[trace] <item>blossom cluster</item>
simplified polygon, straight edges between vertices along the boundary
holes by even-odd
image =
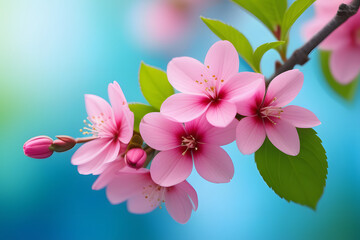
[[[290,70],[279,75],[266,87],[265,77],[261,74],[250,72],[239,72],[239,56],[234,46],[229,41],[218,41],[210,48],[203,63],[190,57],[175,58],[168,63],[167,74],[169,82],[178,92],[164,101],[159,112],[153,112],[144,116],[140,123],[139,132],[134,131],[134,116],[118,83],[109,83],[108,92],[110,104],[102,98],[94,95],[85,95],[86,109],[88,116],[82,133],[91,136],[84,140],[75,140],[76,143],[86,142],[75,152],[71,160],[72,164],[77,165],[79,174],[87,174],[100,175],[92,186],[95,191],[106,187],[106,196],[113,205],[127,201],[128,210],[133,213],[146,213],[164,205],[173,219],[180,223],[187,223],[192,213],[198,209],[198,197],[196,191],[187,181],[194,165],[198,174],[207,181],[214,183],[227,183],[234,177],[234,166],[229,154],[221,147],[235,141],[242,154],[252,154],[260,148],[267,137],[275,147],[286,154],[294,156],[300,153],[300,143],[297,128],[309,128],[319,125],[320,121],[311,111],[298,106],[288,105],[298,94],[302,87],[304,76],[299,70]],[[25,154],[31,157],[40,158],[49,157],[59,143],[47,138],[29,140],[24,146]]]

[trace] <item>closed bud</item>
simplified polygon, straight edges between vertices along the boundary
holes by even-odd
[[[146,152],[143,149],[139,148],[132,148],[127,152],[125,156],[125,160],[128,166],[138,169],[142,167],[143,167],[144,164],[146,160],[147,156]]]
[[[76,140],[73,138],[69,136],[56,136],[58,139],[54,141],[50,148],[51,149],[56,152],[64,152],[69,150],[73,148],[76,144]]]
[[[53,153],[53,149],[52,151],[50,148],[53,143],[53,141],[50,137],[44,136],[38,136],[28,140],[23,146],[24,154],[29,157],[38,159],[42,159],[50,157]]]

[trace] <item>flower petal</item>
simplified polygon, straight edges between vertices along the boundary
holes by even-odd
[[[193,204],[193,210],[196,211],[198,207],[198,197],[196,192],[194,188],[186,181],[180,183],[174,186],[177,188],[182,190],[180,191],[183,191],[187,193],[191,200]]]
[[[258,73],[246,72],[241,72],[243,73],[238,73],[232,76],[229,80],[229,81],[224,84],[221,89],[221,93],[224,94],[226,100],[233,102],[237,102],[250,97],[248,96],[253,96],[260,86],[264,84],[265,80],[263,75]]]
[[[284,108],[283,107],[283,112],[281,115],[281,119],[286,121],[290,123],[294,126],[300,128],[311,128],[320,125],[321,123],[314,113],[309,110],[302,107],[291,105]]]
[[[187,122],[192,120],[202,115],[208,108],[210,104],[209,99],[206,97],[198,95],[194,95],[179,93],[171,96],[164,101],[161,107],[161,113],[174,119],[180,122]]]
[[[270,104],[273,106],[277,106],[281,107],[288,104],[297,96],[301,89],[303,84],[304,78],[303,73],[296,69],[290,70],[279,75],[275,78],[273,80],[270,84],[266,93],[264,105],[266,106]]]
[[[219,41],[212,45],[212,46],[209,50],[206,56],[205,61],[205,65],[208,66],[211,75],[215,75],[218,79],[222,79],[226,82],[230,77],[238,72],[239,68],[239,57],[237,52],[234,46],[228,41]]]
[[[278,149],[286,154],[294,156],[298,155],[300,151],[300,143],[298,133],[295,127],[289,123],[285,121],[279,119],[275,124],[265,121],[265,127],[266,133],[269,139],[275,147],[279,148]]]
[[[108,117],[114,118],[112,109],[108,102],[107,102],[102,98],[95,95],[87,94],[85,96],[85,100],[86,110],[90,120],[94,117],[97,117],[103,114]]]
[[[116,173],[118,172],[126,166],[124,159],[121,157],[117,157],[119,158],[115,161],[108,164],[106,168],[96,180],[92,186],[92,189],[95,190],[99,190],[103,188],[109,184],[116,176],[117,175]]]
[[[255,116],[257,113],[258,105],[259,107],[262,103],[264,98],[265,92],[265,78],[256,88],[254,93],[251,95],[236,103],[237,107],[237,112],[242,115],[245,116]]]
[[[330,69],[336,80],[341,84],[348,84],[354,80],[360,73],[360,48],[345,47],[332,52],[330,59]]]
[[[204,145],[200,145],[198,150],[193,152],[194,160],[195,167],[200,176],[206,180],[215,183],[225,183],[229,182],[232,178],[234,174],[234,167],[231,159],[229,155],[221,147],[214,145],[206,144],[202,144]]]
[[[227,101],[225,100],[219,100],[218,102],[214,103],[211,104],[206,113],[206,117],[210,124],[211,124],[216,127],[225,127],[229,125],[234,119],[235,118],[237,109],[235,104]]]
[[[228,126],[224,128],[215,127],[210,124],[206,118],[205,114],[192,121],[185,123],[185,128],[187,133],[194,136],[198,141],[204,143],[208,143],[220,146],[229,144],[235,140],[235,130],[238,121],[234,118],[232,122]]]
[[[117,141],[111,141],[107,148],[100,152],[97,156],[87,163],[81,164],[78,167],[78,172],[85,175],[90,174],[98,175],[98,174],[102,173],[102,171],[106,168],[103,168],[104,164],[106,164],[116,160],[120,150],[120,143]]]
[[[83,164],[97,158],[103,152],[111,145],[111,139],[98,138],[98,139],[93,140],[82,145],[73,155],[71,159],[71,163],[74,165],[78,165]]]
[[[195,82],[203,79],[202,75],[207,74],[207,69],[202,63],[195,59],[188,57],[178,57],[180,58],[175,58],[170,61],[167,68],[167,73],[168,79],[172,86],[179,91],[185,93],[195,94],[199,94],[203,95],[204,90],[203,86]]]
[[[239,121],[237,128],[236,129],[236,142],[239,149],[241,153],[246,154],[251,154],[257,151],[262,145],[266,137],[266,133],[265,130],[264,125],[261,119],[259,119],[256,117],[247,117]]]
[[[130,198],[141,194],[143,187],[153,183],[151,179],[148,171],[146,172],[119,172],[114,180],[109,183],[106,189],[106,194],[109,201],[113,204],[118,204],[125,201]]]
[[[150,170],[151,176],[154,182],[160,185],[165,187],[174,185],[179,183],[183,181],[190,175],[192,171],[193,165],[191,154],[188,153],[183,155],[180,148],[169,150],[158,153],[154,158],[151,165]]]
[[[129,212],[136,214],[143,214],[148,213],[152,211],[159,206],[159,202],[155,202],[153,203],[148,200],[145,196],[141,194],[137,194],[137,195],[128,199],[127,204],[127,208]]]
[[[181,136],[185,134],[184,128],[182,124],[171,120],[160,113],[150,113],[145,115],[140,124],[140,131],[141,135],[144,140],[149,146],[160,151],[172,149],[180,146],[182,141]]]
[[[169,188],[168,189],[165,193],[165,202],[166,208],[167,210],[174,220],[182,224],[184,224],[190,219],[192,210],[193,208],[192,204],[186,192],[182,191],[182,189],[181,189],[176,186]]]

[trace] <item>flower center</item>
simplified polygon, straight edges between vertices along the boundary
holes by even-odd
[[[95,116],[87,117],[87,120],[84,120],[85,127],[82,128],[84,129],[80,129],[80,133],[81,131],[83,135],[89,135],[91,134],[96,137],[99,137],[99,133],[109,130],[107,125],[109,120],[111,120],[111,117],[106,117],[104,113],[100,113],[102,114]]]
[[[268,106],[266,107],[262,107],[259,112],[261,117],[264,118],[268,119],[269,121],[275,125],[276,125],[276,121],[275,123],[271,118],[276,118],[280,119],[281,117],[281,113],[283,112],[282,107],[272,106]]]
[[[155,184],[150,184],[148,185],[143,187],[142,195],[144,196],[144,197],[149,203],[151,207],[155,207],[155,206],[159,205],[160,210],[162,208],[160,204],[165,202],[165,194],[166,188]]]
[[[195,80],[195,83],[201,86],[204,90],[205,95],[206,95],[211,99],[216,101],[219,97],[219,91],[221,86],[224,82],[224,80],[223,79],[219,79],[216,75],[211,75],[204,73],[202,74],[201,74],[198,80]],[[210,67],[211,66],[207,66],[208,70]]]
[[[198,150],[198,145],[197,147],[198,143],[197,140],[192,135],[188,135],[190,136],[184,137],[183,135],[182,140],[181,146],[182,146],[186,147],[185,151],[181,154],[183,155],[187,154],[186,153],[189,149],[192,150],[196,150],[194,151]]]

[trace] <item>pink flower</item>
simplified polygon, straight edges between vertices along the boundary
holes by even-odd
[[[183,224],[187,222],[191,216],[192,210],[196,211],[198,207],[198,199],[197,194],[193,187],[186,181],[184,181],[172,187],[161,187],[152,180],[148,169],[142,168],[138,170],[126,167],[124,169],[119,163],[113,162],[97,179],[93,186],[93,190],[98,190],[107,186],[106,193],[108,200],[113,204],[118,204],[127,201],[127,207],[129,212],[139,214],[147,213],[152,211],[157,207],[161,208],[162,203],[165,203],[166,209],[175,221]]]
[[[236,114],[236,102],[253,93],[253,91],[264,79],[261,74],[246,72],[242,73],[238,73],[239,65],[239,59],[237,51],[231,43],[227,41],[219,41],[212,46],[208,52],[205,59],[205,65],[192,58],[186,57],[174,58],[168,65],[167,72],[169,81],[173,87],[182,92],[171,96],[162,104],[161,113],[173,118],[180,122],[187,122],[195,119],[205,113],[207,119],[213,126],[224,127],[232,122]]]
[[[38,136],[28,140],[23,146],[24,154],[29,157],[38,159],[42,159],[50,157],[53,153],[53,150],[50,150],[50,146],[53,144],[53,140],[49,137],[45,136]]]
[[[174,121],[164,116],[160,113],[150,113],[145,116],[140,124],[140,132],[145,142],[151,147],[161,151],[153,159],[150,169],[152,179],[158,184],[162,186],[171,186],[179,183],[185,180],[191,174],[193,167],[193,162],[198,173],[205,179],[211,182],[220,183],[229,182],[233,176],[234,170],[232,161],[229,156],[220,146],[231,143],[235,138],[235,125],[233,124],[226,128],[216,128],[212,126],[202,117],[184,124]],[[232,122],[236,123],[236,119]]]
[[[298,70],[290,70],[279,75],[271,82],[265,95],[265,82],[258,88],[256,93],[252,97],[238,105],[239,115],[248,116],[240,120],[236,130],[236,140],[238,148],[244,154],[249,154],[253,153],[259,149],[267,136],[274,146],[283,152],[289,155],[298,155],[300,148],[299,137],[296,128],[310,128],[320,124],[318,118],[310,111],[304,108],[292,105],[285,107],[284,106],[290,103],[297,95],[301,89],[303,84],[303,74]]]
[[[338,82],[342,84],[348,84],[357,77],[360,73],[360,11],[343,24],[328,37],[324,41],[319,47],[320,49],[330,51],[332,52],[330,59],[330,68],[333,75]],[[328,23],[335,15],[341,3],[350,3],[350,0],[318,0],[315,4],[315,18],[305,25],[304,30],[304,34],[307,39],[309,39]]]
[[[94,95],[85,95],[85,101],[89,124],[85,121],[86,125],[84,134],[92,134],[96,139],[86,143],[78,149],[72,157],[71,161],[73,165],[78,165],[78,170],[80,174],[99,174],[103,171],[105,166],[116,159],[120,152],[125,151],[124,145],[129,142],[133,134],[133,129],[134,115],[129,109],[123,93],[118,83],[114,82],[115,83],[109,84],[108,91],[109,96],[112,107],[103,99]]]
[[[132,148],[127,152],[125,156],[126,162],[128,165],[129,166],[137,169],[142,168],[146,160],[147,156],[146,152],[142,149],[140,148]]]

